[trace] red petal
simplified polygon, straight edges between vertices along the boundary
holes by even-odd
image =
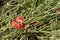
[[[19,16],[15,19],[16,21],[21,20],[24,24],[24,17],[23,16]]]
[[[12,27],[13,25],[16,29],[20,29],[20,25],[18,25],[14,20],[12,23]]]

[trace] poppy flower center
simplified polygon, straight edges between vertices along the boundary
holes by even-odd
[[[20,20],[18,20],[17,23],[20,24],[23,22]]]

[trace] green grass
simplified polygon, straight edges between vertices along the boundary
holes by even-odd
[[[0,40],[58,40],[59,39],[60,40],[60,0],[20,0],[12,2],[14,1],[12,0],[10,0],[7,2],[2,6],[1,5],[0,12]],[[24,16],[25,20],[24,19],[25,25],[25,27],[24,28],[20,30],[16,30],[12,25],[12,20],[13,20],[19,15],[20,16]]]

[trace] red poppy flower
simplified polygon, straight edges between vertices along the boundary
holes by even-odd
[[[18,16],[17,18],[12,21],[12,26],[13,26],[17,29],[19,30],[20,29],[24,27],[25,26],[24,23],[24,17],[22,16]]]

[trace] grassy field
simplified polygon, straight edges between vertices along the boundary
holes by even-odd
[[[0,2],[0,40],[60,40],[60,0],[2,0],[4,1]],[[24,19],[25,25],[25,27],[24,28],[20,30],[15,30],[17,29],[12,26],[12,21],[18,16],[23,16],[25,20]]]

